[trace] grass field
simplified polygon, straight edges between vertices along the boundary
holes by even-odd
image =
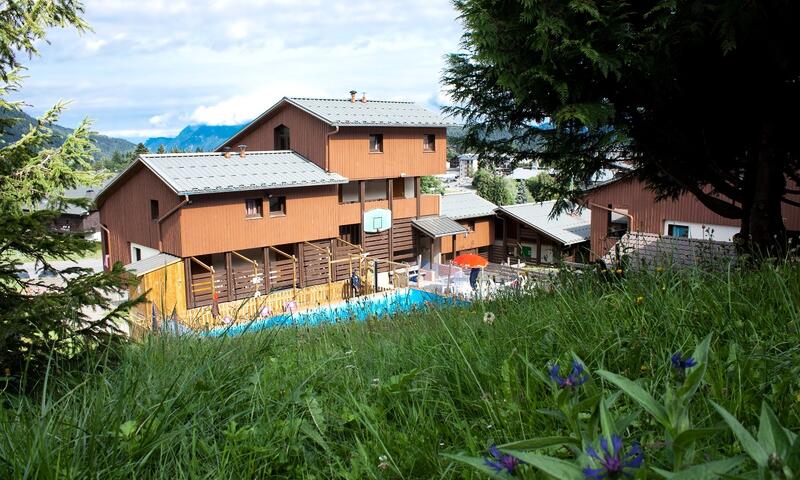
[[[691,411],[696,424],[709,427],[722,423],[708,401],[717,401],[748,426],[756,425],[762,399],[770,403],[785,426],[797,432],[800,421],[800,268],[792,265],[764,266],[756,272],[657,272],[609,282],[590,276],[566,279],[557,288],[458,308],[419,312],[391,319],[262,332],[235,338],[207,339],[153,337],[123,349],[119,358],[97,354],[82,363],[54,365],[38,396],[17,396],[6,392],[0,412],[0,478],[165,478],[480,478],[480,474],[442,454],[482,455],[490,444],[563,433],[555,420],[541,410],[554,408],[550,391],[529,368],[544,369],[551,361],[568,362],[575,352],[598,383],[595,371],[601,368],[640,380],[645,388],[655,392],[669,379],[671,354],[689,350],[710,332],[713,336],[706,377]],[[723,431],[698,447],[697,459],[711,459],[738,451],[731,435]],[[662,461],[656,442],[649,438],[647,421],[633,421],[627,434],[642,439],[646,459],[654,465]],[[630,404],[619,398],[619,406],[634,411]],[[483,321],[490,311],[494,322]],[[522,474],[539,478],[530,469]]]

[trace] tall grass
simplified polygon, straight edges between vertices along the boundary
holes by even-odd
[[[770,401],[784,425],[796,431],[800,423],[800,267],[765,265],[756,271],[731,270],[712,274],[696,271],[635,274],[611,283],[592,276],[563,278],[556,288],[515,295],[466,307],[424,311],[389,319],[265,331],[234,338],[211,339],[154,337],[127,347],[114,360],[97,353],[79,365],[54,365],[38,396],[20,396],[4,392],[0,412],[0,477],[5,478],[435,478],[473,478],[478,475],[443,456],[443,452],[479,454],[490,444],[558,433],[556,421],[541,411],[552,408],[549,390],[531,375],[527,363],[541,369],[551,361],[568,361],[574,351],[592,371],[599,368],[649,380],[653,389],[669,374],[669,355],[692,346],[709,333],[715,334],[708,369],[695,416],[708,425],[720,422],[707,400],[718,402],[745,423],[753,426],[763,399]],[[710,456],[729,443],[723,437],[705,447]],[[484,323],[485,312],[495,313],[494,323]]]

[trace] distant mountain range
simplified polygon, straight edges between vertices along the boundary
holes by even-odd
[[[0,119],[14,118],[18,121],[0,133],[0,141],[4,144],[12,143],[17,140],[28,131],[31,125],[35,124],[38,120],[24,112],[0,109]],[[123,139],[110,137],[103,135],[96,134],[91,136],[98,150],[95,154],[95,160],[99,160],[110,156],[116,151],[120,153],[126,153],[134,150],[135,144]],[[55,124],[50,126],[53,136],[50,143],[53,147],[61,145],[69,134],[74,130]]]
[[[156,137],[147,139],[144,143],[150,152],[157,152],[162,145],[167,153],[175,149],[182,151],[192,152],[199,149],[202,151],[212,151],[246,125],[241,125],[190,125],[186,127],[175,137]]]

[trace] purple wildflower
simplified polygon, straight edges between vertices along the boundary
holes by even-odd
[[[671,358],[672,367],[681,375],[685,374],[686,369],[697,365],[695,359],[690,356],[683,358],[681,352],[676,352]]]
[[[505,470],[508,474],[513,474],[517,466],[522,462],[517,458],[511,455],[507,455],[500,452],[494,444],[489,449],[490,456],[484,458],[484,462],[486,465],[492,468],[499,473]]]
[[[587,381],[589,377],[585,370],[583,365],[577,361],[573,361],[572,366],[572,370],[570,374],[564,377],[559,374],[560,366],[557,364],[552,365],[549,370],[550,378],[557,384],[559,388],[575,388],[581,385]]]
[[[600,454],[591,446],[587,448],[586,452],[600,467],[594,468],[587,467],[583,469],[583,474],[586,479],[595,480],[630,478],[634,476],[631,470],[635,470],[641,466],[643,462],[643,456],[640,447],[635,442],[627,453],[623,454],[623,445],[622,440],[618,435],[613,435],[611,441],[611,451],[605,437],[600,438],[600,445],[602,450]]]

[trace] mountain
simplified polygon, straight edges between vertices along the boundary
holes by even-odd
[[[145,146],[152,152],[156,152],[162,144],[167,153],[175,149],[182,151],[194,151],[198,149],[205,151],[212,151],[222,143],[244,127],[244,125],[190,125],[186,127],[175,137],[160,137],[150,138],[145,141]]]
[[[0,109],[0,119],[8,119],[12,118],[18,120],[12,125],[3,129],[0,133],[0,141],[3,144],[11,143],[17,140],[28,131],[30,126],[36,123],[36,119],[24,112]],[[134,150],[135,145],[127,140],[97,134],[90,136],[98,149],[94,156],[96,160],[110,157],[114,152],[126,153]],[[53,134],[50,144],[53,147],[61,145],[65,139],[74,130],[69,128],[55,124],[50,126]]]

